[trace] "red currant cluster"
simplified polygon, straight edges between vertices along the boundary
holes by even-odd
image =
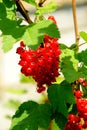
[[[77,81],[84,87],[86,87],[87,86],[87,82],[85,78],[79,78]]]
[[[58,69],[59,71],[59,56],[61,52],[58,44],[58,40],[57,38],[53,38],[47,35],[44,35],[43,43],[41,43],[39,47],[35,50],[30,49],[26,49],[26,47],[23,42],[20,43],[20,47],[17,48],[17,52],[20,56],[21,61],[20,59],[19,64],[20,65],[22,66],[21,71],[25,76],[32,76],[35,80],[37,82],[37,86],[38,86],[37,90],[39,93],[45,90],[46,86],[52,85],[51,84],[51,83],[56,81],[56,78],[59,74]],[[55,21],[54,17],[50,16],[52,17],[47,18],[54,21],[52,22],[56,22]]]
[[[76,103],[77,111],[78,111],[77,115],[71,114],[69,114],[68,118],[68,122],[67,123],[64,130],[78,130],[87,129],[87,100],[83,98],[83,95],[82,91],[78,90],[74,90],[74,95],[76,99]],[[84,87],[85,86],[86,88],[87,84],[87,83],[85,79],[84,78],[80,78],[76,81],[78,82]]]
[[[82,124],[80,122],[80,118],[77,116],[73,114],[69,114],[68,119],[68,121],[66,125],[64,130],[81,130],[82,128]]]

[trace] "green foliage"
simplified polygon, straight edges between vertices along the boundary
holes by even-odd
[[[3,13],[4,17],[2,18],[7,18],[11,20],[16,20],[16,16],[15,18],[16,13],[16,9],[15,2],[12,0],[7,0],[9,1],[3,0],[2,1],[2,3],[0,4],[4,5],[2,9],[6,8],[5,9]],[[1,16],[1,12],[0,14]],[[4,15],[5,14],[7,15]]]
[[[80,35],[84,40],[85,41],[87,42],[87,33],[83,31],[82,32],[81,30]]]
[[[26,44],[32,48],[32,49],[36,49],[41,42],[42,44],[43,39],[43,35],[46,34],[47,34],[53,37],[60,37],[60,35],[58,29],[57,30],[56,25],[52,24],[54,23],[48,20],[44,20],[36,23],[34,23],[28,26],[18,26],[16,22],[14,20],[10,20],[6,18],[6,19],[1,20],[0,23],[0,28],[2,32],[3,40],[3,48],[4,52],[6,52],[13,48],[14,43],[20,40],[23,40],[25,44]],[[9,43],[9,47],[8,45]]]
[[[63,76],[57,78],[57,81],[53,84],[48,87],[47,92],[46,99],[48,99],[48,103],[39,104],[33,101],[29,101],[25,102],[19,106],[20,102],[15,102],[11,99],[7,105],[15,108],[16,106],[19,107],[15,114],[12,118],[12,123],[10,129],[11,130],[37,130],[40,128],[45,129],[47,130],[51,121],[54,121],[55,127],[51,126],[53,130],[64,130],[64,127],[67,121],[68,113],[72,113],[76,114],[77,112],[75,99],[72,90],[72,85],[70,85],[80,77],[86,78],[87,80],[87,49],[83,51],[77,53],[78,48],[76,43],[68,47],[64,44],[60,44],[60,48],[62,52],[60,58],[60,72],[62,72]],[[21,24],[23,23],[23,19],[21,18],[17,18],[16,13],[16,8],[17,10],[16,4],[14,0],[0,0],[0,26],[1,36],[3,39],[3,43],[2,47],[4,51],[4,52],[8,52],[11,48],[12,49],[14,44],[19,41],[23,40],[26,45],[32,49],[35,49],[43,42],[44,34],[48,34],[50,36],[54,38],[60,38],[60,34],[59,30],[55,24],[50,20],[43,20],[44,16],[42,15],[44,14],[55,11],[57,7],[57,3],[51,2],[46,5],[41,7],[37,4],[35,0],[22,0],[32,5],[36,8],[35,17],[37,17],[38,21],[30,24]],[[28,92],[24,90],[9,89],[8,91],[12,93],[18,94],[22,94]],[[29,82],[33,81],[31,77],[26,79],[24,75],[22,75],[21,78],[21,82],[25,82],[29,83]],[[79,33],[81,34],[80,35],[85,42],[87,42],[87,33],[83,31]],[[86,99],[87,95],[87,89],[83,88],[84,95],[83,95]],[[79,63],[79,68],[78,66]]]
[[[43,128],[47,129],[49,125],[51,118],[51,108],[50,104],[44,103],[46,104],[37,104],[37,103],[32,101],[28,101],[28,102],[23,103],[19,108],[13,117],[12,124],[10,129],[13,130],[20,130],[18,129],[25,130],[38,130],[39,126],[41,128]]]
[[[60,34],[55,24],[53,24],[53,22],[49,20],[43,20],[41,21],[40,21],[36,23],[34,23],[30,25],[27,27],[23,36],[21,39],[25,42],[25,44],[29,45],[32,49],[36,49],[37,48],[39,44],[43,42],[43,38],[44,34],[47,34],[51,36],[52,37],[54,37],[59,38],[60,36]]]
[[[37,2],[36,4],[35,0],[22,0],[34,6],[37,6]]]
[[[57,3],[53,2],[51,2],[46,5],[42,7],[37,7],[36,15],[42,15],[47,13],[54,12],[57,8]]]
[[[80,77],[82,77],[87,79],[87,49],[85,50],[84,50],[78,53],[77,56],[78,59],[80,64],[81,64],[79,68],[79,73]]]
[[[78,56],[79,62],[80,62],[87,66],[87,49],[85,50],[84,50],[79,53],[78,52]]]
[[[65,125],[67,121],[67,117],[66,119],[65,116],[61,115],[63,114],[58,113],[55,119],[56,124],[58,125],[61,130],[64,130]]]
[[[20,82],[23,83],[35,83],[35,81],[32,77],[32,76],[27,77],[23,74],[20,74]]]
[[[3,3],[0,2],[0,19],[6,17],[7,13],[6,15],[6,9]],[[2,14],[2,12],[3,12],[3,13]]]
[[[72,92],[72,88],[70,84],[65,81],[64,81],[60,84],[55,84],[51,85],[48,89],[48,97],[53,107],[54,112],[55,111],[59,111],[57,112],[60,113],[66,117],[67,117],[68,113],[68,111],[66,103],[75,103],[75,101],[74,96]]]
[[[55,130],[60,130],[60,129],[56,123],[55,124],[55,120],[52,120],[52,128],[50,129]]]
[[[80,62],[76,59],[75,52],[73,50],[66,48],[65,47],[62,51],[62,53],[60,57],[61,62],[60,66],[61,64],[61,70],[65,78],[69,83],[73,82],[77,79],[78,79],[79,76],[78,71],[78,62]]]

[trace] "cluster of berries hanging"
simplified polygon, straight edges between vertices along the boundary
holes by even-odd
[[[87,99],[83,98],[84,96],[83,92],[80,90],[75,90],[74,93],[76,100],[77,114],[78,115],[70,114],[69,113],[68,120],[68,121],[66,125],[64,130],[78,130],[87,129]],[[87,87],[87,82],[84,78],[80,78],[77,80],[78,84],[79,82],[81,86],[82,84],[82,87]]]
[[[43,43],[41,43],[39,47],[35,50],[29,49],[31,48],[26,49],[26,47],[23,42],[20,43],[20,47],[17,48],[17,52],[20,56],[19,66],[20,65],[22,66],[21,71],[25,76],[32,76],[37,83],[37,92],[39,92],[39,93],[45,90],[46,86],[52,85],[51,84],[51,83],[56,81],[56,78],[59,74],[58,69],[59,71],[59,56],[61,52],[58,44],[58,40],[57,38],[53,38],[47,35],[44,35]],[[56,23],[54,18],[55,17],[51,16],[47,19],[51,20],[49,19],[53,20],[54,23]]]

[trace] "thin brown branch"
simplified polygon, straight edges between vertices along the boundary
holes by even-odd
[[[46,0],[40,0],[38,5],[41,7],[42,7]]]
[[[76,13],[76,0],[72,0],[72,5],[73,15],[74,23],[75,35],[77,46],[78,46],[80,38],[79,31],[78,30],[78,26]]]
[[[25,8],[21,1],[22,0],[15,0],[17,7],[17,9],[25,19],[30,25],[32,22],[32,21],[29,16],[28,12]]]
[[[87,42],[85,42],[80,44],[79,43],[79,47],[87,43]]]

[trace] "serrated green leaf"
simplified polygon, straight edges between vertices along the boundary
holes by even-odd
[[[3,41],[2,39],[3,46],[2,47],[4,51],[5,52],[9,51],[11,48],[12,50],[12,48],[15,42],[16,44],[17,40],[18,42],[19,40],[24,33],[25,29],[26,28],[17,26],[17,24],[15,20],[11,20],[7,18],[2,19],[4,20],[0,20],[0,30],[2,31],[2,35]]]
[[[54,12],[57,8],[57,3],[53,2],[51,2],[46,5],[42,7],[38,7],[37,9],[39,10],[36,11],[36,15],[42,15],[47,13]]]
[[[67,82],[68,81],[70,83],[71,83],[78,79],[79,77],[78,70],[77,72],[73,66],[73,62],[70,61],[70,57],[65,57],[67,58],[63,58],[63,60],[61,64],[61,70]]]
[[[36,4],[35,0],[22,0],[34,6],[37,6],[37,2]]]
[[[87,65],[87,49],[85,50],[84,50],[79,53],[78,54],[78,58],[81,63],[82,61],[84,65]]]
[[[67,118],[66,118],[61,114],[59,112],[55,119],[56,124],[59,126],[60,130],[64,130],[65,125],[67,122]]]
[[[12,125],[11,126],[11,130],[38,130],[39,127],[47,129],[49,125],[51,118],[51,108],[50,104],[44,103],[46,104],[36,104],[35,102],[31,101],[24,103],[19,107],[19,109],[13,117]],[[25,117],[23,116],[22,115],[26,112],[28,114],[25,114]],[[21,116],[22,116],[22,120],[21,117]]]
[[[60,57],[61,61],[60,59],[61,63],[61,70],[65,78],[69,83],[73,82],[77,79],[78,79],[79,76],[78,71],[78,62],[80,62],[76,59],[75,52],[73,50],[67,49],[63,49],[65,50],[61,50],[63,51]]]
[[[87,42],[87,33],[83,31],[82,32],[81,30],[80,35],[84,40],[85,41]]]
[[[72,66],[73,66],[75,70],[78,70],[78,62],[80,62],[76,59],[76,55],[74,51],[68,48],[65,48],[64,50],[63,48],[60,58],[62,62],[65,57],[67,59],[68,57],[70,62],[71,61],[72,62]],[[69,59],[69,57],[70,57],[70,58]],[[67,60],[67,62],[68,62],[68,61]]]
[[[27,124],[28,123],[26,118],[29,116],[29,113],[32,113],[32,111],[38,107],[38,104],[35,102],[33,101],[24,102],[23,104],[22,103],[18,110],[16,111],[15,115],[13,116],[13,118],[12,118],[12,124],[11,124],[11,128],[10,128],[11,130],[18,130],[21,129],[21,130],[25,130],[25,128],[27,128],[27,126],[28,124]],[[24,125],[25,122],[25,125]],[[24,121],[24,123],[23,122]],[[22,123],[21,122],[22,122]],[[23,124],[22,123],[23,123]]]
[[[68,110],[66,104],[67,103],[75,103],[75,99],[73,93],[72,92],[72,88],[70,84],[65,81],[64,81],[60,84],[55,84],[51,85],[48,89],[48,97],[53,107],[54,111],[57,111],[62,114],[63,114],[66,118],[68,114]]]
[[[15,20],[10,20],[6,18],[4,20],[0,20],[0,28],[2,32],[3,40],[3,48],[4,52],[6,52],[10,50],[13,46],[14,43],[20,40],[23,40],[25,44],[32,48],[32,49],[36,49],[39,45],[39,44],[43,42],[43,38],[44,34],[47,34],[53,37],[55,37],[59,38],[60,36],[59,32],[55,24],[49,20],[39,21],[41,22],[34,23],[28,26],[18,26]],[[9,42],[10,40],[10,44]]]
[[[60,35],[59,31],[54,23],[49,20],[45,20],[35,23],[32,24],[28,27],[27,28],[22,38],[22,39],[25,43],[26,44],[33,49],[36,49],[37,48],[39,44],[43,42],[43,38],[44,34],[48,34],[49,36],[59,38],[60,36]]]

